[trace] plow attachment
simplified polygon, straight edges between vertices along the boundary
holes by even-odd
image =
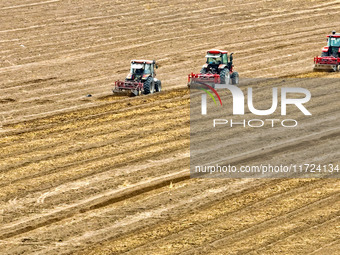
[[[216,84],[220,83],[220,75],[216,74],[194,74],[192,73],[188,75],[188,87],[195,87],[195,85],[198,85],[204,83],[211,84],[211,85],[213,88],[215,83]]]
[[[339,71],[340,59],[340,58],[330,57],[315,57],[314,60],[314,71],[323,71],[334,72]]]
[[[116,94],[120,94],[124,95],[125,94],[129,94],[137,96],[143,91],[143,83],[139,82],[125,81],[116,81],[115,84],[115,88],[113,89],[113,93]]]

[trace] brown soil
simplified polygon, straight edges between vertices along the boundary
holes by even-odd
[[[339,21],[329,17],[338,17],[340,12],[339,1],[227,1],[171,1],[47,0],[7,0],[0,4],[0,125],[0,254],[268,254],[336,254],[340,252],[339,235],[340,188],[338,179],[189,179],[189,92],[186,88],[187,73],[199,71],[206,49],[219,48],[234,52],[235,67],[242,77],[314,77],[335,78],[340,74],[311,73],[314,57],[325,43],[325,35],[340,25]],[[314,115],[308,119],[301,115],[291,116],[304,123],[293,146],[285,146],[294,136],[275,130],[257,135],[272,138],[272,144],[261,143],[268,158],[278,163],[293,161],[316,161],[339,164],[339,85],[329,82],[321,87],[316,83],[311,85],[313,100],[307,105]],[[114,81],[125,77],[131,58],[155,59],[160,62],[157,74],[165,91],[150,96],[132,97],[112,96],[111,91]],[[252,139],[253,133],[248,130],[235,129],[229,133],[233,147],[230,159],[237,163],[258,164],[262,160]],[[255,85],[263,98],[270,97],[268,88],[281,83],[283,78],[278,81],[269,79]],[[250,141],[243,145],[240,141]],[[322,124],[319,115],[324,117]]]

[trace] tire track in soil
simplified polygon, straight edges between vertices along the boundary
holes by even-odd
[[[301,232],[316,226],[333,221],[340,215],[338,211],[323,215],[319,218],[314,221],[310,220],[310,223],[299,226],[297,217],[303,218],[308,211],[311,219],[315,210],[316,210],[322,206],[326,207],[331,206],[336,207],[335,205],[339,198],[338,192],[335,192],[331,195],[320,199],[307,205],[274,218],[254,226],[241,232],[237,235],[215,241],[211,245],[211,249],[206,250],[207,254],[215,254],[219,252],[225,252],[227,247],[225,241],[228,241],[229,252],[237,254],[248,254],[252,250],[248,248],[253,241],[251,239],[257,238],[257,235],[265,239],[260,243],[265,243],[267,245],[271,244],[271,240],[279,240],[287,238],[292,235],[296,235]],[[277,222],[287,227],[280,226],[283,228],[273,233],[282,233],[269,239],[269,241],[263,241],[268,238],[268,233],[263,237],[261,236],[262,232],[266,232],[270,231],[270,228],[274,228],[277,224]],[[233,242],[238,243],[242,243],[236,247],[239,247],[233,251]],[[295,221],[296,227],[289,226],[289,220],[293,224]],[[254,245],[253,250],[259,248]],[[183,254],[192,254],[190,252]],[[247,246],[246,240],[249,242]],[[224,247],[220,250],[219,248]]]
[[[213,218],[187,229],[182,232],[172,234],[166,238],[158,240],[161,243],[148,243],[140,247],[136,250],[131,250],[126,254],[135,254],[142,251],[153,255],[155,247],[163,247],[166,245],[161,242],[180,248],[171,251],[171,253],[176,252],[180,252],[180,254],[195,254],[196,248],[189,249],[185,249],[185,244],[181,247],[180,242],[187,243],[193,242],[195,246],[199,246],[200,251],[206,254],[216,251],[219,254],[225,254],[226,250],[219,251],[219,247],[223,247],[231,254],[233,254],[233,247],[247,247],[247,238],[254,238],[262,232],[276,225],[278,221],[284,224],[287,220],[304,214],[316,205],[328,204],[338,199],[339,195],[335,192],[325,196],[318,201],[315,197],[309,202],[299,198],[300,202],[295,202],[293,206],[287,206],[290,212],[284,213],[287,209],[273,213],[282,204],[286,204],[290,197],[298,196],[297,191],[301,190],[305,193],[316,192],[312,187],[322,187],[322,181],[318,181],[312,185],[303,185],[294,189],[284,190],[283,191],[250,204],[235,211],[222,215],[221,217]],[[260,217],[269,206],[273,212],[269,217]],[[200,239],[197,243],[192,239],[199,239],[201,235],[206,236],[207,240],[202,243]],[[229,229],[224,229],[222,225],[232,225],[227,223],[232,220],[235,224]],[[222,236],[221,232],[226,232],[224,237],[220,239],[214,240],[212,236]],[[255,214],[258,211],[256,218],[250,219],[251,215]],[[243,244],[237,246],[233,244],[240,242]],[[333,213],[330,217],[337,215]],[[166,251],[161,254],[167,254]],[[252,241],[248,239],[248,243]],[[333,183],[332,187],[336,184]]]
[[[340,136],[339,128],[334,128],[326,132],[322,132],[315,134],[306,136],[302,138],[296,139],[293,144],[289,142],[284,143],[253,151],[253,152],[246,155],[242,155],[234,157],[227,161],[231,164],[236,165],[241,162],[245,163],[244,162],[255,159],[259,156],[265,154],[267,155],[272,154],[278,154],[282,152],[291,148],[294,148],[298,145],[302,145],[306,143],[309,143],[314,140],[324,139],[326,137]],[[47,220],[40,216],[39,219],[39,223],[33,224],[29,227],[25,227],[18,231],[18,226],[16,226],[15,231],[0,232],[0,238],[6,238],[10,237],[33,230],[33,229],[42,227],[61,220],[65,218],[71,217],[69,213],[68,207],[65,213],[66,217],[62,217],[62,212],[59,210],[56,214],[51,216],[49,214]],[[115,197],[117,193],[114,193],[114,199],[109,197],[107,194],[100,197],[100,201],[104,196],[104,201],[97,202],[89,201],[87,205],[84,201],[81,207],[76,211],[81,212],[91,210],[91,208],[97,208],[102,207],[98,205],[104,205],[104,206],[115,202],[118,198]],[[163,182],[162,178],[154,181],[161,182],[163,186],[156,186],[159,188],[169,184],[171,182],[178,182],[178,177],[181,180],[185,180],[190,178],[190,173],[186,170],[178,173],[180,177],[176,176],[173,180],[170,178]],[[144,192],[145,188],[144,186],[140,191],[136,190],[132,190],[134,195],[138,195]],[[76,206],[78,208],[75,204],[73,208],[72,206],[72,211],[75,211]],[[153,188],[147,189],[149,192]],[[155,185],[150,185],[153,187]],[[35,225],[38,227],[33,227]]]

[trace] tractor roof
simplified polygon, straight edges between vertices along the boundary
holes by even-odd
[[[143,63],[149,64],[153,64],[154,62],[154,60],[131,60],[131,63],[138,63],[145,64]]]
[[[331,37],[336,38],[340,38],[340,33],[335,33],[337,32],[333,30],[332,32],[333,33],[327,36],[328,38]]]
[[[340,33],[335,33],[337,34],[328,35],[327,37],[340,38]]]
[[[207,53],[210,54],[208,53],[213,54],[225,54],[229,52],[227,51],[226,51],[215,49],[210,49],[212,50],[208,50]]]

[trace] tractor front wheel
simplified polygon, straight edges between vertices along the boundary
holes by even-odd
[[[152,77],[148,77],[146,81],[144,82],[143,86],[144,94],[153,94],[154,92],[154,81]]]

